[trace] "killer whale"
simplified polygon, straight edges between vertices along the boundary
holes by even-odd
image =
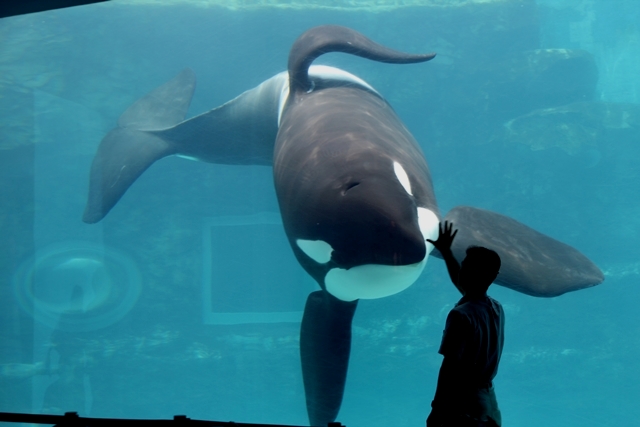
[[[275,187],[285,231],[296,259],[321,287],[308,297],[301,326],[300,351],[308,415],[311,425],[324,425],[336,419],[344,392],[351,342],[351,324],[359,299],[385,297],[412,285],[424,268],[429,254],[439,256],[424,239],[436,237],[440,218],[428,165],[417,142],[382,96],[362,79],[336,68],[310,65],[319,56],[328,52],[344,52],[381,62],[412,63],[429,61],[435,54],[413,55],[388,49],[345,27],[323,26],[306,31],[291,47],[287,71],[279,74],[221,106],[184,121],[195,86],[195,75],[188,68],[132,105],[100,143],[91,168],[88,200],[83,219],[90,224],[101,220],[145,169],[162,157],[177,155],[211,163],[273,165]],[[599,269],[579,251],[499,214],[471,207],[453,208],[444,218],[453,222],[459,230],[453,252],[460,261],[468,244],[489,246],[500,254],[503,266],[498,283],[529,295],[552,296],[598,284],[605,279]]]

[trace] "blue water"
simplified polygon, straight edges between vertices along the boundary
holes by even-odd
[[[55,413],[70,411],[93,417],[167,418],[180,413],[196,419],[297,424],[307,423],[298,351],[299,321],[306,294],[317,287],[296,263],[281,230],[270,168],[211,165],[174,158],[160,160],[140,177],[104,221],[92,226],[80,222],[88,187],[88,171],[97,145],[122,112],[137,99],[189,66],[199,79],[188,117],[212,109],[285,69],[289,46],[302,31],[324,23],[347,25],[388,46],[412,52],[437,51],[437,58],[426,64],[401,66],[376,63],[339,54],[325,55],[317,62],[341,67],[368,81],[389,101],[422,146],[430,166],[441,212],[458,205],[471,205],[503,213],[580,250],[603,270],[607,280],[597,287],[543,300],[494,285],[489,292],[505,306],[507,329],[503,358],[495,384],[505,426],[634,426],[640,417],[640,323],[636,308],[640,295],[640,167],[640,5],[634,0],[526,0],[451,7],[343,8],[228,8],[219,6],[103,4],[0,19],[0,315],[0,411]],[[354,339],[345,397],[338,420],[350,427],[422,425],[428,413],[442,356],[436,354],[447,312],[458,298],[439,259],[432,259],[416,284],[393,297],[361,302],[354,320]],[[535,49],[568,49],[581,60],[559,60],[563,53]]]

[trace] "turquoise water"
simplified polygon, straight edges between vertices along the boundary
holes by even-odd
[[[0,28],[0,236],[0,411],[55,413],[74,411],[93,417],[167,418],[180,413],[198,419],[297,424],[307,423],[298,351],[299,320],[306,295],[318,287],[298,266],[281,229],[270,167],[208,165],[177,158],[162,159],[144,173],[103,221],[92,226],[81,222],[88,186],[88,171],[98,143],[124,110],[137,99],[189,66],[199,79],[188,117],[207,111],[285,69],[289,47],[298,35],[312,26],[329,23],[349,26],[388,46],[412,52],[438,52],[435,60],[419,65],[388,65],[337,54],[324,55],[317,62],[346,69],[370,83],[389,101],[422,146],[430,166],[441,212],[458,205],[471,205],[503,213],[582,251],[604,271],[607,280],[599,286],[551,298],[534,298],[494,285],[489,293],[503,303],[507,318],[506,342],[496,388],[505,426],[632,426],[640,416],[640,325],[636,307],[640,294],[640,170],[637,165],[640,154],[640,5],[631,0],[526,0],[453,5],[373,7],[359,2],[348,4],[235,5],[111,3],[1,19]],[[431,259],[419,280],[407,290],[387,298],[361,302],[354,320],[354,339],[345,396],[338,420],[348,426],[424,425],[442,357],[436,353],[447,313],[458,298],[439,259]]]

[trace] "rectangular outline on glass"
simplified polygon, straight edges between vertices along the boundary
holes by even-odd
[[[212,270],[212,263],[207,261],[212,259],[211,233],[213,227],[247,225],[283,225],[279,213],[271,212],[262,212],[250,215],[224,216],[210,218],[205,221],[203,229],[203,287],[202,291],[203,303],[203,324],[228,325],[262,323],[301,323],[303,311],[283,312],[240,312],[234,313],[214,312],[211,302],[213,284],[211,280]]]

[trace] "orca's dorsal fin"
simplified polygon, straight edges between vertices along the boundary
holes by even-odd
[[[308,70],[312,62],[322,54],[333,52],[343,52],[379,62],[402,64],[425,62],[435,57],[436,53],[420,54],[411,54],[398,51],[388,48],[373,41],[361,34],[351,29],[345,27],[332,25],[325,25],[312,28],[301,35],[294,43],[289,53],[288,66],[290,92],[307,91],[311,88],[311,82],[308,74]]]

